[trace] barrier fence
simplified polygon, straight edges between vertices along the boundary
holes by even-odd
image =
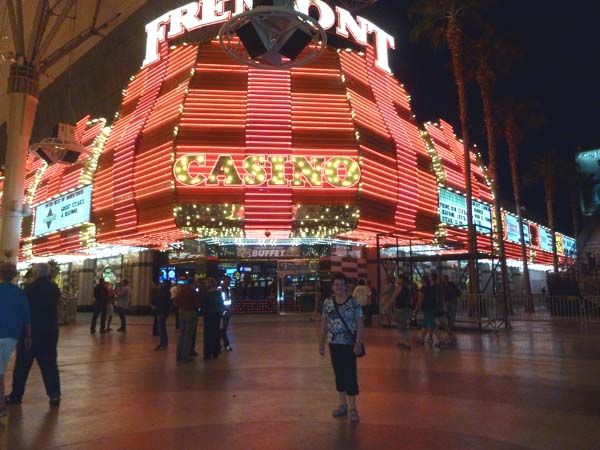
[[[533,295],[532,302],[528,304],[524,296],[514,296],[510,299],[507,312],[500,295],[488,294],[474,295],[463,295],[458,302],[457,315],[456,321],[476,324],[483,328],[487,327],[495,329],[505,327],[508,321],[574,321],[584,324],[600,323],[600,296],[554,296],[539,294]]]

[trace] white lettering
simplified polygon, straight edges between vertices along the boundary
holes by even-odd
[[[252,9],[254,4],[253,0],[235,0],[233,11],[229,5],[232,0],[197,0],[164,14],[146,25],[145,29],[147,34],[146,53],[142,68],[159,60],[160,56],[159,51],[160,43],[194,30],[210,25],[227,21],[234,15],[238,15]],[[338,7],[333,8],[323,0],[295,0],[297,10],[306,15],[316,9],[318,13],[318,22],[325,31],[333,29],[337,23],[336,33],[346,38],[351,38],[365,47],[368,43],[368,35],[373,34],[375,39],[376,65],[385,71],[390,72],[388,50],[395,48],[394,38],[373,23],[359,16],[355,19],[348,10]]]
[[[306,15],[310,15],[311,6],[312,7],[316,8],[319,14],[318,21],[322,28],[326,31],[332,29],[335,25],[336,18],[334,10],[326,3],[322,0],[296,0],[296,10]]]
[[[342,8],[336,7],[336,12],[338,16],[338,24],[336,32],[340,35],[347,38],[352,34],[353,38],[359,43],[363,45],[367,45],[367,38],[368,32],[367,25],[367,21],[360,17],[355,20],[350,12]]]
[[[227,3],[231,0],[203,0],[201,4],[202,4],[202,19],[201,17],[202,26],[204,26],[228,21],[231,17],[231,11],[225,11]]]
[[[176,13],[171,16],[171,20],[168,34],[167,36],[169,40],[183,34],[186,30],[190,31],[203,26],[203,22],[199,19],[200,9],[200,4],[197,2],[192,2],[178,9]]]
[[[366,20],[368,32],[374,34],[375,38],[376,61],[376,65],[380,68],[390,73],[392,72],[389,63],[389,50],[395,48],[395,41],[393,37],[371,22]]]
[[[142,65],[142,67],[155,62],[159,60],[159,48],[160,42],[163,42],[167,38],[165,37],[166,31],[166,27],[170,22],[172,12],[168,12],[146,25],[145,29],[147,34],[146,55]]]

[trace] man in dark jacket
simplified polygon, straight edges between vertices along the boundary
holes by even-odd
[[[59,406],[61,395],[59,373],[57,362],[57,346],[59,334],[58,321],[58,305],[61,295],[59,288],[50,278],[50,267],[46,264],[36,264],[33,269],[35,281],[25,288],[25,293],[27,297],[31,313],[31,329],[32,345],[28,351],[23,338],[18,342],[15,366],[13,374],[12,393],[5,399],[8,404],[20,404],[23,396],[28,375],[34,359],[38,362],[47,394],[50,400],[50,405]]]
[[[170,290],[171,286],[171,282],[167,280],[158,286],[155,299],[156,303],[157,323],[160,340],[159,344],[155,349],[156,351],[165,350],[168,344],[168,338],[166,322],[172,306]]]
[[[93,313],[90,331],[92,334],[96,332],[96,327],[98,316],[100,314],[100,333],[106,333],[106,320],[107,308],[109,297],[109,292],[104,279],[100,277],[99,283],[94,288],[94,298]]]

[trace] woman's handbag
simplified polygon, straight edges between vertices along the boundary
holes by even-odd
[[[351,330],[346,323],[338,308],[338,306],[334,299],[333,298],[333,303],[337,313],[348,332],[352,337],[353,341],[356,342],[357,335],[351,331]],[[355,353],[355,356],[361,358],[359,357],[363,357],[366,355],[366,351],[365,346],[363,342],[361,342],[360,347],[360,351],[357,353]]]

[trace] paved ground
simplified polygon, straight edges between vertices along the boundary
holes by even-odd
[[[0,420],[0,448],[11,450],[63,449],[67,450],[240,449],[282,450],[287,449],[329,450],[334,449],[462,449],[566,449],[571,450],[600,449],[600,334],[582,334],[575,330],[539,325],[518,328],[510,334],[461,333],[456,348],[439,351],[424,346],[405,353],[394,346],[395,330],[370,328],[367,333],[368,356],[359,362],[361,424],[357,426],[329,417],[336,398],[329,360],[317,354],[316,326],[304,316],[233,317],[232,330],[234,351],[213,362],[175,363],[174,338],[168,351],[155,354],[148,318],[134,318],[127,334],[88,335],[87,315],[80,315],[80,324],[62,328],[59,353],[64,399],[59,409],[49,409],[37,367],[32,373],[23,405],[11,408],[8,418]]]

